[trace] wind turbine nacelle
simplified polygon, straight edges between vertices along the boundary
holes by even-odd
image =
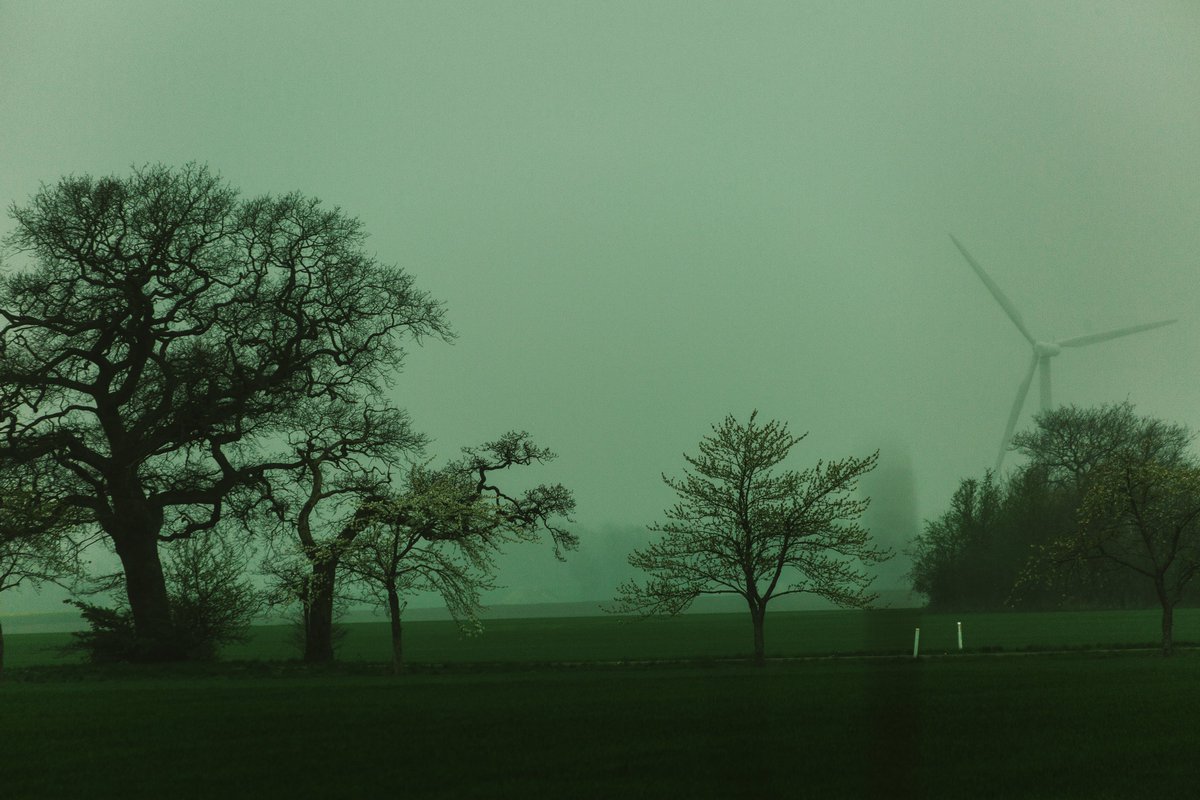
[[[1058,355],[1061,351],[1061,348],[1058,344],[1049,342],[1037,342],[1034,346],[1034,352],[1040,357],[1050,357]]]

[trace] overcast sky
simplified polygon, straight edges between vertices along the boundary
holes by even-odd
[[[298,189],[361,217],[380,260],[401,265],[447,306],[459,340],[413,351],[395,394],[443,457],[509,429],[526,429],[561,457],[538,475],[574,488],[585,545],[573,570],[622,549],[633,528],[654,521],[673,498],[661,481],[726,413],[782,419],[809,437],[796,449],[794,466],[882,448],[875,525],[900,506],[909,469],[914,498],[891,516],[916,521],[942,512],[959,479],[991,467],[1030,350],[947,235],[955,233],[1010,297],[1036,335],[1050,340],[1178,316],[1174,326],[1066,353],[1054,361],[1054,402],[1092,404],[1130,399],[1141,411],[1200,429],[1200,319],[1196,313],[1200,243],[1200,8],[1195,2],[646,2],[60,2],[0,0],[0,201],[19,202],[65,173],[126,174],[134,163],[204,161],[249,196]],[[501,582],[536,583],[549,548],[523,550]],[[557,578],[524,589],[530,598],[576,599],[569,584]]]

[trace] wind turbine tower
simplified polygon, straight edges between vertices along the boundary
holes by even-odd
[[[1035,372],[1039,372],[1040,381],[1040,410],[1045,413],[1051,406],[1051,376],[1050,359],[1060,354],[1062,348],[1080,347],[1168,325],[1177,320],[1171,319],[1060,340],[1049,341],[1036,339],[1027,328],[1015,306],[957,239],[951,234],[950,238],[989,291],[1032,347],[1032,357],[1025,375],[1019,386],[1005,429],[994,471],[998,476]]]

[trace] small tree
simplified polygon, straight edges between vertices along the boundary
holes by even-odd
[[[83,545],[69,534],[74,532],[78,521],[70,506],[60,503],[50,490],[43,493],[38,463],[20,466],[10,463],[0,463],[0,593],[24,584],[37,586],[47,582],[60,583],[79,574],[78,554]],[[0,626],[0,675],[4,665],[4,636]]]
[[[353,548],[367,521],[362,509],[387,495],[390,468],[396,467],[402,454],[421,450],[426,440],[412,430],[406,414],[389,406],[315,399],[306,403],[293,421],[287,444],[290,452],[280,455],[280,462],[290,464],[288,469],[275,469],[266,475],[263,484],[279,516],[273,546],[277,560],[268,567],[275,580],[275,593],[282,602],[298,601],[301,605],[305,661],[326,662],[334,660],[334,605],[344,598],[337,587],[344,553]]]
[[[454,491],[453,478],[416,467],[408,478],[405,492],[373,504],[372,513],[377,521],[367,527],[346,558],[346,568],[368,589],[371,599],[388,610],[393,674],[401,674],[404,665],[402,615],[407,605],[406,596],[416,592],[437,592],[460,629],[475,630],[482,607],[481,592],[495,588],[493,577],[494,563],[492,549],[482,537],[467,535],[453,537],[445,529],[449,523],[463,530],[486,530],[495,524],[494,516],[479,504],[464,500],[464,494]]]
[[[1188,459],[1182,459],[1169,444],[1164,452],[1163,443],[1179,436],[1180,428],[1146,420],[1142,441],[1115,454],[1093,472],[1093,480],[1080,510],[1080,527],[1074,535],[1055,542],[1046,554],[1056,563],[1090,559],[1106,561],[1150,580],[1161,608],[1161,637],[1163,656],[1173,654],[1173,610],[1183,597],[1184,590],[1200,568],[1200,466]]]
[[[1157,602],[1162,610],[1162,646],[1166,656],[1172,651],[1173,609],[1183,598],[1200,563],[1200,468],[1190,450],[1191,434],[1186,427],[1136,414],[1132,405],[1128,402],[1094,408],[1063,407],[1037,416],[1037,429],[1013,438],[1018,448],[1031,458],[1027,472],[1039,472],[1051,490],[1060,493],[1076,511],[1073,519],[1032,548],[1032,556],[1021,579],[1022,586],[1061,584],[1075,590],[1092,591],[1093,597],[1110,603],[1115,596],[1142,602]]]
[[[493,483],[493,473],[554,459],[554,453],[533,443],[525,432],[513,432],[477,448],[464,448],[462,457],[435,471],[419,465],[410,469],[399,491],[363,506],[362,517],[369,521],[345,557],[345,567],[362,581],[387,608],[391,625],[393,668],[397,674],[403,669],[402,614],[408,592],[431,591],[440,594],[452,616],[464,627],[477,626],[481,592],[493,588],[494,558],[504,544],[538,539],[542,532],[548,533],[557,556],[577,545],[577,537],[559,524],[575,508],[572,493],[560,484],[538,486],[519,495],[507,493]]]
[[[744,426],[731,415],[700,442],[698,456],[683,455],[690,467],[680,480],[663,475],[663,481],[679,495],[679,502],[665,512],[668,522],[649,526],[665,536],[630,555],[628,563],[650,574],[646,583],[630,581],[620,585],[614,611],[680,614],[700,594],[737,594],[746,600],[753,624],[755,664],[764,664],[764,619],[769,601],[786,594],[811,593],[845,607],[868,607],[878,595],[865,591],[871,580],[860,566],[877,564],[891,557],[890,551],[872,546],[869,533],[857,523],[869,501],[854,498],[858,479],[875,467],[878,455],[819,463],[808,470],[774,472],[804,436],[792,437],[785,424],[773,420],[759,426],[756,410]]]

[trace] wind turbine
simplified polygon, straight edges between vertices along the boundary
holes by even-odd
[[[1177,320],[1170,319],[1093,334],[1052,341],[1037,340],[1030,332],[1013,304],[958,240],[951,233],[950,238],[969,264],[1032,347],[1032,357],[1025,375],[1019,386],[1017,394],[1009,415],[994,472],[999,472],[1016,424],[1022,409],[1035,372],[1040,371],[1040,405],[1043,413],[1051,406],[1051,382],[1050,359],[1059,354],[1064,347],[1080,347],[1168,325]]]

